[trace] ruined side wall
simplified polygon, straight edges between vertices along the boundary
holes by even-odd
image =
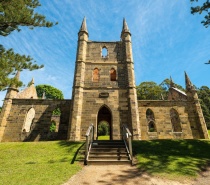
[[[7,120],[7,126],[6,126],[2,141],[25,141],[23,140],[31,141],[46,140],[50,139],[49,136],[49,129],[51,124],[52,114],[53,110],[55,110],[55,108],[60,108],[61,112],[60,123],[57,134],[56,139],[66,139],[67,137],[67,132],[69,120],[69,114],[70,110],[71,100],[46,100],[38,99],[40,100],[30,99],[12,99],[12,105],[11,110],[9,116]],[[34,108],[35,112],[35,116],[33,121],[33,125],[31,127],[31,131],[28,133],[24,133],[22,129],[26,118],[27,112],[31,109],[29,108]]]
[[[177,138],[184,139],[198,139],[203,138],[201,133],[200,132],[198,122],[198,117],[193,108],[192,110],[192,102],[186,101],[154,101],[140,100],[139,102],[138,100],[139,112],[139,117],[140,121],[142,138],[143,140],[152,139],[173,139]],[[170,112],[171,108],[175,109],[178,112],[181,124],[182,130],[182,132],[173,132],[172,124],[171,121]],[[154,112],[156,128],[157,128],[157,132],[148,132],[148,122],[146,118],[146,112],[148,108],[152,110]]]

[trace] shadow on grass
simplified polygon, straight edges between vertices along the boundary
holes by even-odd
[[[133,147],[134,153],[138,159],[138,163],[137,165],[141,170],[146,171],[151,174],[165,173],[175,175],[191,176],[195,176],[199,171],[204,171],[208,165],[209,167],[210,161],[210,140],[154,140],[152,141],[133,141]]]
[[[74,164],[75,161],[82,161],[83,163],[84,159],[84,150],[85,142],[76,142],[64,141],[60,141],[57,143],[61,146],[66,148],[68,152],[72,154],[73,151],[73,154],[74,152],[73,157],[70,163],[73,164]],[[65,162],[65,159],[64,160]]]

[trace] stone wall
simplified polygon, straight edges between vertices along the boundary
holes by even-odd
[[[202,130],[200,130],[201,124],[198,119],[195,109],[192,108],[192,102],[188,101],[161,101],[153,100],[149,101],[145,100],[140,100],[138,101],[139,109],[139,116],[141,127],[142,140],[153,139],[197,139],[204,138],[202,132]],[[173,127],[171,121],[170,111],[172,108],[176,110],[178,112],[182,130],[182,132],[175,132],[173,131]],[[149,132],[148,123],[148,121],[146,117],[146,113],[147,109],[151,109],[154,113],[155,121],[154,121],[156,126],[157,132]],[[204,124],[206,123],[201,123]]]
[[[28,99],[12,99],[12,105],[5,129],[4,135],[2,141],[35,141],[55,139],[67,139],[67,134],[70,112],[71,100],[58,100]],[[60,108],[61,112],[60,122],[58,132],[52,135],[49,130],[51,125],[52,113],[56,108]],[[24,126],[28,111],[32,108],[35,110],[35,116],[32,121],[31,126],[30,132],[25,132]]]

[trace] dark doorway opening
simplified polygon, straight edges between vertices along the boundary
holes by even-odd
[[[109,139],[107,140],[112,140],[112,115],[110,110],[105,106],[101,107],[98,113],[97,122],[97,139],[102,138],[106,138],[106,140]],[[107,137],[102,137],[100,136],[104,136],[103,135]]]

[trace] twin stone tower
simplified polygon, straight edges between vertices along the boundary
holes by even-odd
[[[21,93],[16,87],[10,87],[7,92],[0,117],[0,141],[33,141],[55,139],[62,139],[76,141],[84,140],[86,131],[91,123],[95,128],[95,139],[97,139],[98,133],[98,125],[102,122],[106,122],[109,128],[110,140],[121,139],[121,128],[123,124],[127,125],[133,135],[133,139],[137,140],[144,139],[171,139],[175,138],[186,139],[193,139],[208,138],[208,134],[205,122],[196,91],[187,74],[185,72],[186,92],[181,91],[175,87],[172,80],[169,92],[168,100],[137,100],[136,88],[134,70],[134,64],[132,52],[131,33],[124,18],[120,41],[114,42],[88,41],[88,32],[85,17],[78,34],[78,43],[72,96],[72,100],[58,100],[38,99],[35,90],[34,82]],[[50,133],[50,127],[53,121],[56,125],[55,133]],[[60,116],[53,115],[53,110],[59,108],[61,112]]]

